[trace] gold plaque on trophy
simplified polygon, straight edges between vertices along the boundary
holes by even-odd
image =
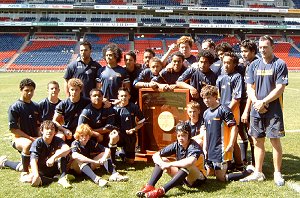
[[[158,124],[160,128],[164,131],[168,132],[170,131],[174,128],[175,124],[175,119],[172,113],[168,111],[163,111],[163,113],[162,111],[158,117]]]

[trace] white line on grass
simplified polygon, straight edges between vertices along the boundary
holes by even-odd
[[[297,130],[286,130],[286,132],[300,132],[300,129],[295,129]]]
[[[288,187],[297,192],[300,193],[300,185],[294,182],[287,182],[288,186]]]

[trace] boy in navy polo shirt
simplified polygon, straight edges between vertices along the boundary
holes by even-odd
[[[232,52],[225,52],[223,56],[223,62],[224,74],[219,76],[217,80],[216,85],[217,86],[219,90],[220,100],[220,104],[227,106],[230,108],[234,116],[237,125],[239,125],[240,117],[240,108],[239,103],[241,99],[243,90],[242,91],[243,84],[243,80],[241,75],[235,71],[236,68],[238,64],[238,58],[236,54]],[[239,146],[235,140],[234,147],[234,156],[235,166],[238,170],[242,170],[243,168],[243,163],[241,157],[240,149]]]
[[[110,150],[90,139],[93,133],[91,128],[86,124],[82,124],[78,126],[74,135],[75,140],[72,143],[72,157],[74,160],[71,165],[71,168],[75,170],[79,174],[82,172],[90,178],[90,179],[101,187],[106,186],[108,182],[95,174],[93,170],[101,166],[105,166],[104,167],[108,173],[112,174],[109,179],[109,181],[116,181],[120,182],[129,180],[127,176],[122,176],[116,171],[110,158]]]
[[[159,73],[162,69],[162,63],[160,59],[156,57],[154,57],[150,59],[149,64],[149,68],[145,69],[139,74],[138,78],[134,81],[133,86],[134,84],[135,88],[150,88],[157,89],[158,87],[158,82],[154,82],[155,78],[157,78],[159,74]]]
[[[58,82],[54,81],[50,81],[47,86],[48,97],[44,99],[39,102],[39,106],[41,114],[41,118],[43,121],[46,120],[52,120],[54,115],[56,105],[61,101],[58,97],[58,95],[60,91]]]
[[[22,80],[19,85],[20,91],[20,99],[10,106],[8,112],[9,129],[13,133],[15,137],[12,143],[13,147],[18,150],[21,154],[21,162],[14,162],[7,160],[6,156],[0,157],[0,168],[4,167],[8,167],[14,170],[18,171],[29,172],[30,157],[30,153],[29,149],[33,141],[40,136],[39,127],[41,121],[40,116],[38,104],[31,100],[34,94],[35,89],[36,85],[32,80],[27,78]]]
[[[153,159],[155,166],[150,179],[146,185],[139,191],[135,194],[139,197],[149,197],[154,198],[161,197],[167,193],[171,189],[184,183],[190,187],[198,187],[202,185],[206,179],[206,173],[204,167],[204,161],[202,149],[197,142],[191,139],[191,128],[187,123],[181,122],[176,125],[177,141],[169,145],[153,155]],[[169,174],[172,178],[169,182],[162,187],[158,188],[154,187],[160,178],[161,178],[164,171]],[[171,156],[176,155],[176,161],[171,161],[166,158]]]
[[[34,141],[31,146],[30,151],[31,161],[30,159],[31,169],[31,173],[27,176],[27,180],[23,182],[31,183],[32,186],[42,186],[50,184],[54,180],[53,177],[57,174],[61,174],[58,184],[62,185],[64,188],[68,188],[72,187],[68,180],[75,179],[74,176],[68,175],[66,174],[67,166],[67,161],[66,157],[70,152],[70,148],[62,139],[55,136],[57,131],[57,127],[53,122],[49,120],[45,120],[41,125],[41,130],[42,136]]]
[[[169,71],[169,69],[165,68],[160,72],[158,76],[154,81],[159,82],[159,88],[166,91],[172,91],[177,87],[176,82],[178,79],[186,69],[187,68],[183,66],[184,56],[180,51],[173,53],[171,56],[171,60],[172,72]]]
[[[97,85],[96,87],[100,89],[103,93],[105,98],[110,101],[113,102],[117,99],[118,89],[121,87],[125,87],[129,89],[130,89],[130,82],[128,74],[126,70],[126,69],[119,65],[117,64],[121,61],[122,57],[122,52],[120,48],[115,44],[109,44],[104,47],[102,51],[103,55],[104,56],[107,63],[107,66],[100,68],[98,72],[97,79]]]
[[[57,136],[63,139],[64,140],[71,140],[72,138],[78,123],[78,119],[80,114],[85,107],[90,103],[89,99],[82,96],[81,97],[81,93],[83,86],[83,84],[81,80],[76,78],[73,78],[68,81],[68,87],[70,96],[65,100],[61,101],[56,107],[55,112],[53,119],[54,123],[58,126],[59,132],[58,130]]]
[[[129,102],[130,96],[129,90],[125,88],[120,88],[118,92],[118,98],[120,102],[115,106],[114,107],[114,108],[116,112],[117,120],[119,124],[120,130],[119,137],[120,135],[120,140],[117,145],[123,147],[123,149],[125,153],[125,158],[126,162],[130,164],[134,163],[135,155],[135,151],[137,139],[137,133],[140,128],[144,125],[145,119],[138,105]]]
[[[96,139],[97,142],[102,144],[102,145],[110,147],[111,151],[111,156],[113,162],[115,165],[115,159],[116,147],[111,147],[111,145],[116,145],[119,140],[119,136],[116,130],[120,129],[115,125],[117,125],[115,117],[115,112],[112,107],[106,108],[104,107],[104,103],[102,102],[103,98],[103,94],[101,90],[95,88],[90,91],[90,97],[91,103],[86,106],[80,114],[78,122],[78,126],[82,124],[88,124],[92,129],[93,134],[92,137]]]
[[[229,181],[236,180],[240,179],[249,175],[253,172],[254,167],[250,166],[244,172],[236,173],[238,174],[232,173],[226,175],[228,161],[232,160],[232,156],[234,144],[236,140],[237,132],[237,128],[236,123],[234,117],[230,108],[224,105],[218,103],[218,88],[207,84],[201,91],[201,96],[208,107],[203,116],[203,120],[205,128],[203,148],[206,158],[207,175],[211,175],[215,174],[217,180],[222,181]],[[226,123],[228,127],[224,127]]]

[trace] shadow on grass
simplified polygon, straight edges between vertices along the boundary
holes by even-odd
[[[300,173],[299,169],[300,165],[300,157],[294,155],[288,154],[284,154],[283,152],[282,167],[282,173],[285,180],[289,180],[300,181]],[[273,179],[274,168],[273,163],[273,159],[272,152],[266,152],[265,154],[265,158],[263,166],[263,171],[267,178],[268,179]]]

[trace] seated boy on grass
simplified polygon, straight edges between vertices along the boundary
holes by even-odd
[[[202,149],[197,142],[191,139],[191,130],[190,125],[184,122],[180,122],[176,127],[177,141],[169,145],[153,155],[153,159],[155,166],[150,179],[146,185],[139,191],[135,194],[139,197],[144,197],[153,198],[160,197],[164,195],[171,189],[184,183],[190,187],[199,187],[206,179],[206,173],[204,169],[204,161]],[[164,171],[168,173],[172,178],[169,182],[162,187],[158,188],[154,188],[155,185],[161,177]],[[176,155],[176,161],[170,161],[165,157],[171,157],[169,156]],[[198,163],[198,161],[202,161],[202,163]]]
[[[67,156],[70,152],[69,146],[60,138],[56,136],[57,131],[57,127],[53,122],[49,120],[42,121],[41,128],[42,137],[36,139],[32,144],[30,150],[30,158],[31,172],[26,177],[24,176],[21,181],[31,183],[31,186],[42,186],[47,185],[53,182],[56,175],[60,173],[60,178],[57,183],[61,185],[65,188],[69,188],[72,187],[68,180],[75,179],[74,176],[66,174],[67,166]]]
[[[96,169],[103,165],[107,172],[111,174],[109,181],[127,181],[129,177],[120,175],[115,169],[112,162],[110,158],[110,149],[106,148],[101,145],[90,139],[93,133],[91,128],[86,124],[82,124],[77,127],[74,136],[75,140],[73,141],[71,146],[72,150],[72,157],[74,160],[71,165],[71,169],[80,174],[82,172],[90,178],[90,179],[101,187],[107,186],[108,181],[101,178],[92,171]]]

